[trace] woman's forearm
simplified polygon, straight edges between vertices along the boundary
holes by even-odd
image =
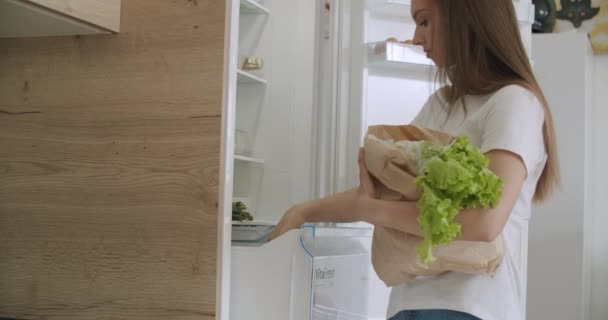
[[[366,197],[359,202],[359,206],[361,220],[377,226],[387,227],[418,236],[423,236],[419,223],[417,219],[419,212],[416,206],[416,202],[402,201],[389,201]],[[493,236],[489,231],[493,222],[493,215],[496,215],[495,210],[481,208],[464,210],[457,215],[455,220],[461,225],[461,235],[457,238],[458,240],[481,241],[493,241]]]
[[[351,189],[346,191],[338,193],[328,197],[312,201],[302,204],[303,219],[307,223],[327,222],[344,223],[362,221],[356,206],[359,197],[357,189]]]
[[[391,201],[376,199],[370,195],[375,194],[373,182],[363,164],[364,154],[360,152],[360,186],[325,198],[297,205],[289,209],[278,224],[270,239],[277,237],[284,233],[299,227],[304,223],[327,222],[333,222],[342,223],[363,221],[377,226],[391,228],[415,235],[421,236],[422,232],[417,219],[419,213],[415,202],[399,201]],[[502,231],[517,200],[526,176],[526,171],[522,159],[508,151],[495,150],[485,153],[490,160],[490,169],[506,182],[499,202],[495,208],[489,209],[482,208],[463,210],[454,218],[461,226],[461,235],[458,240],[483,241],[493,241]]]
[[[343,223],[363,221],[378,226],[390,227],[405,232],[421,236],[422,234],[417,219],[418,212],[415,202],[395,201],[389,201],[377,199],[359,194],[357,189],[352,189],[324,198],[308,202],[301,205],[300,212],[305,223],[330,222]]]
[[[401,201],[392,201],[377,199],[369,197],[364,197],[359,203],[360,216],[362,216],[362,220],[373,225],[378,226],[392,228],[397,230],[415,235],[422,236],[419,224],[417,220],[418,212],[415,202]]]
[[[301,205],[302,219],[304,223],[330,222],[345,223],[363,221],[378,226],[390,228],[418,236],[423,236],[417,219],[419,212],[416,206],[416,202],[404,201],[392,201],[377,199],[359,194],[357,189],[352,189],[324,198],[308,202]],[[493,223],[492,215],[496,215],[496,210],[480,209],[471,209],[460,212],[455,219],[461,226],[462,234],[456,239],[475,241],[492,241],[493,237],[488,231]]]

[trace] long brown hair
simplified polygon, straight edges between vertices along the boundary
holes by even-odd
[[[534,197],[534,202],[542,202],[548,198],[556,186],[560,185],[560,176],[555,134],[552,116],[546,99],[534,75],[520,35],[517,18],[512,0],[437,0],[441,22],[440,28],[435,30],[435,39],[440,31],[445,44],[445,67],[439,68],[439,77],[441,82],[451,84],[444,87],[443,93],[448,105],[452,106],[466,95],[490,94],[507,85],[516,84],[523,86],[534,93],[543,106],[544,114],[543,136],[547,157],[547,161],[537,185]]]

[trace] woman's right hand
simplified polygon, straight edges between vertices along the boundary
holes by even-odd
[[[342,192],[333,195],[319,200],[302,203],[294,206],[287,210],[267,240],[271,241],[292,230],[300,228],[304,223],[311,222],[339,222],[346,223],[351,222],[364,221],[363,216],[367,207],[364,205],[368,199],[376,198],[376,189],[371,175],[365,165],[365,153],[361,147],[358,158],[359,166],[360,183],[357,188]]]
[[[306,204],[302,203],[294,206],[287,210],[287,211],[283,216],[268,239],[268,241],[271,241],[290,231],[295,229],[299,229],[306,221],[305,216],[305,212]]]

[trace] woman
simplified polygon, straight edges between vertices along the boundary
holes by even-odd
[[[519,320],[525,318],[525,308],[527,228],[532,202],[545,200],[560,180],[552,118],[545,98],[534,76],[520,37],[514,8],[511,0],[412,0],[411,13],[417,25],[413,42],[421,47],[439,68],[439,78],[445,85],[430,97],[412,124],[442,131],[455,135],[465,134],[490,160],[490,169],[505,181],[502,197],[495,208],[463,210],[455,218],[462,226],[461,240],[493,241],[501,232],[505,240],[506,254],[495,276],[490,277],[450,272],[439,276],[422,278],[392,288],[388,316],[395,320],[410,319],[438,320],[447,319]],[[270,238],[276,237],[307,222],[343,222],[364,221],[377,226],[388,227],[416,235],[422,235],[417,220],[418,211],[414,202],[392,202],[374,198],[374,185],[360,155],[360,187],[319,200],[297,205],[288,210]]]

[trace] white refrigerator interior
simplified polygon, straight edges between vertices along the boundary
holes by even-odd
[[[411,0],[369,0],[363,19],[364,29],[363,40],[366,44],[367,61],[363,76],[364,86],[363,113],[364,127],[377,124],[407,124],[414,118],[430,94],[438,88],[435,82],[435,69],[420,47],[408,44],[398,43],[386,43],[387,39],[394,38],[399,41],[412,39],[416,25],[411,17],[410,8]],[[529,0],[514,0],[515,7],[519,22],[523,42],[531,58],[531,26],[534,16],[534,10]]]
[[[374,124],[408,124],[434,89],[434,68],[421,49],[408,44],[387,42],[391,37],[401,41],[412,38],[415,25],[410,17],[410,0],[330,0],[237,0],[230,2],[228,73],[231,79],[227,89],[224,129],[223,214],[220,268],[222,278],[217,292],[222,306],[218,314],[222,320],[336,320],[340,319],[371,320],[385,319],[390,290],[377,277],[371,265],[370,251],[373,229],[368,224],[319,224],[290,232],[271,242],[266,241],[273,227],[292,204],[352,188],[358,184],[357,154],[367,127]],[[524,41],[528,48],[533,11],[529,0],[515,0]],[[232,222],[230,203],[241,201],[253,217],[253,221]],[[245,70],[247,57],[261,57],[264,65],[258,70]]]
[[[380,124],[402,125],[410,123],[420,110],[428,98],[441,84],[437,84],[435,68],[419,47],[402,42],[412,39],[416,25],[411,16],[411,0],[379,0],[349,1],[337,1],[340,17],[336,54],[340,59],[340,63],[332,73],[337,79],[338,85],[332,102],[337,114],[334,123],[338,124],[335,130],[337,139],[338,160],[332,176],[335,180],[333,184],[337,190],[357,186],[358,176],[352,173],[358,171],[357,154],[368,126]],[[531,26],[534,21],[534,7],[529,0],[513,0],[523,43],[531,60]],[[389,37],[398,42],[388,42]]]

